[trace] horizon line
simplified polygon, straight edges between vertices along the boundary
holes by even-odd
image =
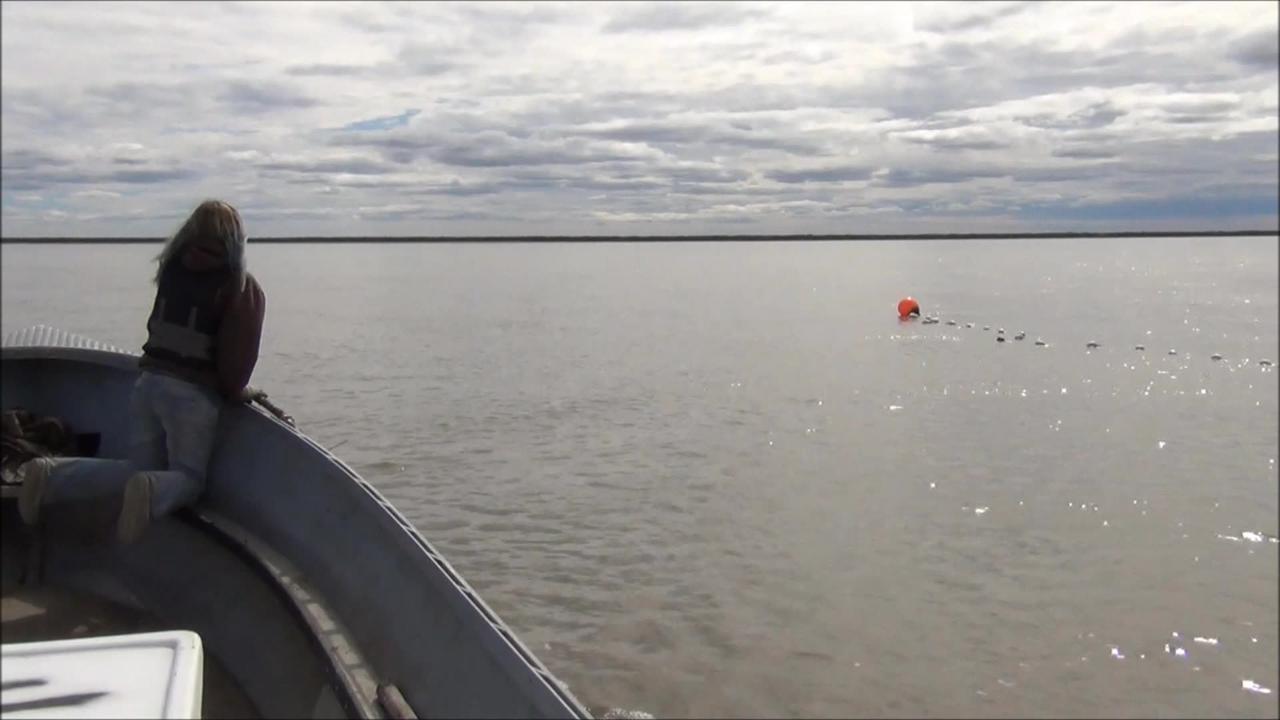
[[[1251,230],[1177,231],[1058,231],[1022,233],[910,233],[836,234],[732,234],[720,233],[695,235],[495,235],[451,236],[402,235],[368,236],[363,235],[329,236],[304,235],[250,237],[249,241],[259,243],[307,243],[413,242],[426,243],[506,242],[665,242],[805,240],[923,240],[1088,238],[1246,236],[1280,235],[1280,229]],[[163,242],[168,236],[157,237],[123,236],[116,237],[94,236],[31,236],[9,237],[0,236],[0,243],[107,243],[127,244]]]

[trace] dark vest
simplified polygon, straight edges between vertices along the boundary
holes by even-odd
[[[216,366],[216,342],[223,315],[218,296],[219,291],[226,286],[232,274],[226,269],[197,272],[183,266],[181,259],[174,257],[160,275],[155,302],[147,324],[148,338],[142,349],[145,356],[193,369],[214,370]]]

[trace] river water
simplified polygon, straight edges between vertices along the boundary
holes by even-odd
[[[403,511],[557,675],[597,714],[620,710],[660,716],[943,716],[1277,717],[1277,375],[1259,360],[1280,361],[1277,338],[1277,239],[1254,237],[963,241],[484,244],[252,245],[249,265],[268,293],[267,327],[254,383],[297,418],[299,427],[362,473]],[[3,331],[45,323],[135,350],[142,343],[155,245],[3,246]],[[909,293],[941,323],[899,322],[894,308]]]

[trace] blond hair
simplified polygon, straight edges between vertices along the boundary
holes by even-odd
[[[245,246],[247,239],[241,217],[236,209],[224,201],[210,199],[201,203],[167,242],[155,259],[158,265],[154,281],[158,284],[161,276],[170,262],[181,255],[192,242],[203,237],[214,237],[222,244],[229,269],[236,276],[239,286],[243,287],[246,269]]]

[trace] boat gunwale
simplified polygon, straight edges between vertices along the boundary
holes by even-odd
[[[246,564],[275,592],[295,621],[307,631],[303,633],[318,654],[324,658],[324,668],[339,703],[348,716],[354,718],[378,718],[379,714],[346,670],[345,665],[324,640],[312,614],[308,612],[302,600],[289,587],[278,567],[253,546],[261,541],[247,542],[235,536],[235,532],[249,533],[241,527],[229,528],[230,523],[210,512],[186,508],[175,513],[175,518],[203,532]],[[342,624],[338,623],[327,634],[339,633],[363,663],[364,658]],[[321,600],[316,600],[330,616],[336,614]],[[289,580],[302,585],[300,578],[293,576]]]
[[[245,403],[246,408],[291,434],[323,457],[350,481],[363,490],[413,543],[421,554],[448,579],[453,588],[484,620],[493,632],[561,704],[566,711],[575,716],[589,718],[591,713],[528,648],[488,605],[452,565],[387,498],[346,463],[296,427],[285,422],[256,405]],[[10,345],[11,335],[0,349],[0,362],[57,360],[96,365],[129,372],[140,372],[137,363],[140,355],[112,348],[78,336],[73,337],[92,346],[59,344]]]

